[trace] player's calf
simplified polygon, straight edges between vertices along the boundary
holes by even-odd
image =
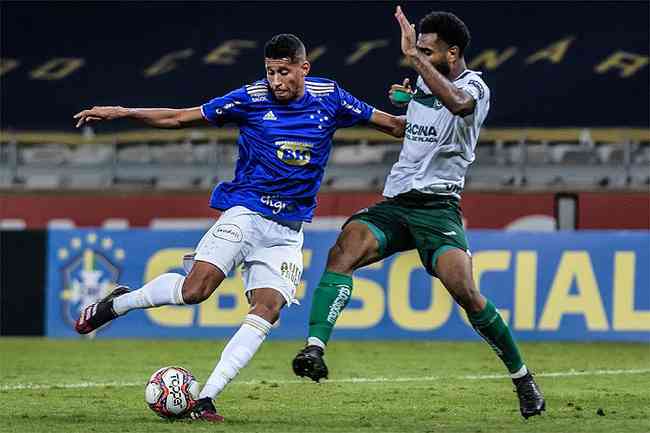
[[[119,286],[98,302],[87,306],[82,312],[79,319],[75,323],[75,330],[80,334],[87,334],[95,330],[114,319],[119,316],[118,315],[113,308],[113,300],[116,298],[129,292],[128,286]]]

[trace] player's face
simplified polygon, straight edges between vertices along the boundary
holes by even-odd
[[[278,101],[287,102],[297,98],[304,93],[304,81],[305,77],[309,71],[309,63],[305,61],[292,62],[288,59],[269,59],[265,59],[266,75],[272,92],[274,96]]]
[[[458,47],[454,46],[451,46],[438,37],[437,33],[420,33],[416,45],[417,49],[428,58],[431,64],[443,75],[448,76],[451,69],[451,63],[457,61]]]

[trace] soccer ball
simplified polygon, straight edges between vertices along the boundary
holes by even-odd
[[[166,419],[176,419],[184,417],[194,405],[199,396],[199,384],[189,370],[180,367],[170,366],[157,370],[150,378],[145,389],[145,400],[151,409],[159,416]]]

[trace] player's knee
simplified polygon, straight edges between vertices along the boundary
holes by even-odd
[[[283,306],[283,302],[280,302],[277,300],[268,299],[266,300],[256,302],[251,306],[250,313],[261,317],[267,321],[272,324],[276,322],[279,318],[280,312]]]
[[[365,257],[371,253],[373,244],[373,238],[368,237],[363,234],[353,230],[350,230],[343,233],[337,240],[334,246],[329,250],[327,268],[329,271],[347,274],[352,273],[363,261]]]

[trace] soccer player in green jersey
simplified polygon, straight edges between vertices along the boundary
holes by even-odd
[[[357,269],[401,251],[416,249],[427,272],[440,279],[453,298],[465,311],[473,328],[493,349],[508,369],[517,391],[522,416],[526,418],[540,414],[545,408],[544,398],[525,364],[510,330],[492,303],[478,292],[473,279],[471,259],[461,217],[459,202],[468,167],[474,160],[479,131],[489,110],[490,91],[477,72],[467,69],[463,53],[470,40],[469,30],[459,18],[448,12],[431,12],[420,21],[419,35],[398,6],[395,15],[401,29],[401,45],[403,53],[419,75],[413,92],[405,79],[404,85],[392,85],[389,95],[394,103],[408,102],[406,131],[400,156],[387,178],[383,194],[386,200],[352,216],[345,224],[335,244],[329,252],[326,269],[315,291],[311,309],[307,345],[293,360],[294,373],[318,381],[329,374],[322,356],[336,320],[349,301],[352,293],[352,273]]]

